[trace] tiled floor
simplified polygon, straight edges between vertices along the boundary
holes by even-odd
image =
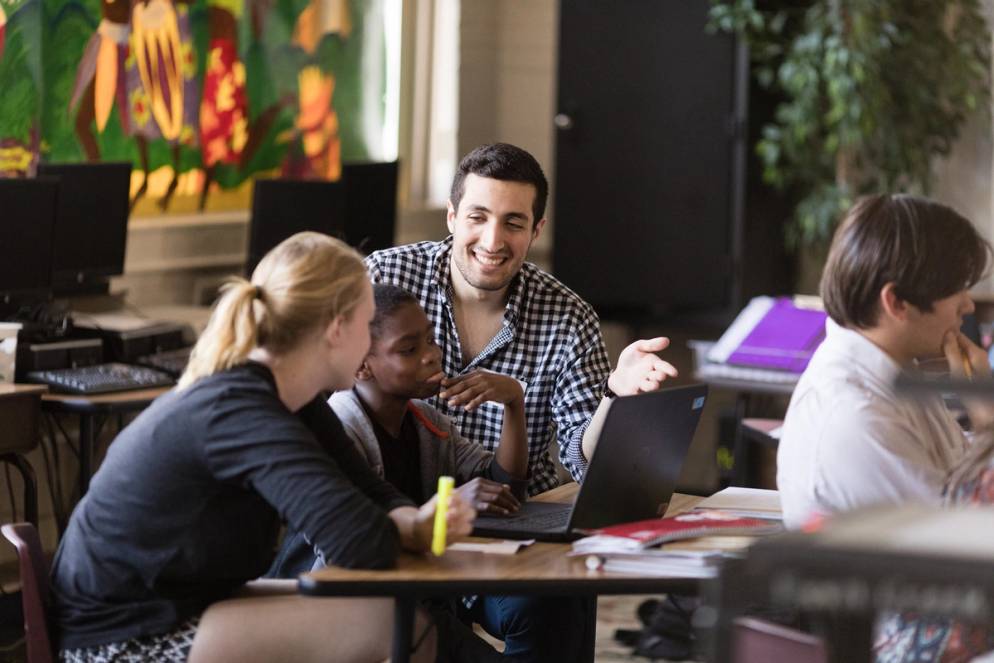
[[[643,601],[649,598],[659,598],[657,594],[649,596],[603,596],[598,599],[598,610],[597,633],[595,647],[595,663],[605,663],[615,661],[639,661],[646,663],[649,659],[632,655],[630,648],[622,645],[614,640],[615,630],[619,628],[630,629],[637,629],[641,627],[636,612],[638,605]],[[664,659],[654,659],[662,663]]]
[[[598,598],[598,610],[597,631],[595,647],[595,659],[596,663],[612,661],[645,661],[649,659],[633,656],[630,648],[618,643],[614,638],[615,631],[620,628],[636,630],[642,627],[636,615],[637,606],[650,596],[603,596]]]

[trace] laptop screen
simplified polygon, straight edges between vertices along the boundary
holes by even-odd
[[[661,516],[677,484],[707,398],[708,387],[702,384],[665,389],[653,392],[614,399],[603,426],[572,512],[570,528],[594,528]]]

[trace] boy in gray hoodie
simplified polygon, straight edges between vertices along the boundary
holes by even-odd
[[[450,420],[421,399],[437,395],[443,378],[440,348],[435,344],[434,329],[416,299],[410,293],[394,285],[375,285],[376,314],[370,326],[372,345],[356,376],[354,389],[335,393],[328,401],[359,451],[378,475],[387,479],[418,504],[434,494],[439,475],[453,475],[461,493],[478,511],[505,514],[515,511],[526,494],[528,457],[523,388],[516,379],[494,373],[480,374],[452,400],[470,411],[488,402],[503,408],[503,426],[499,447],[491,454],[478,443],[465,439]]]

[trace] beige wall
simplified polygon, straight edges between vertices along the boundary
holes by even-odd
[[[994,144],[992,140],[992,106],[978,111],[969,119],[949,157],[936,162],[935,167],[936,182],[932,194],[935,198],[952,207],[974,222],[982,234],[989,240],[994,239],[994,188],[992,184],[992,161],[994,157]],[[976,292],[989,293],[994,292],[994,278],[988,277],[975,288]],[[994,27],[994,0],[982,0],[990,24]],[[992,41],[994,41],[994,29],[992,30]]]
[[[482,143],[507,141],[530,151],[543,167],[550,182],[554,179],[554,134],[552,120],[555,113],[558,19],[558,3],[554,0],[463,0],[462,5],[459,79],[460,89],[460,122],[458,148],[460,156]],[[533,259],[546,264],[552,243],[548,225],[534,248]],[[550,208],[546,216],[552,220],[554,212]]]
[[[936,199],[954,208],[973,222],[989,241],[994,237],[994,220],[992,190],[992,157],[991,110],[986,108],[969,119],[953,151],[948,158],[937,161],[934,167],[935,185],[931,193]],[[977,292],[991,292],[993,279],[987,278],[976,287]]]

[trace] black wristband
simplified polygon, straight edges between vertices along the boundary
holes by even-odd
[[[602,398],[613,399],[617,397],[617,394],[611,390],[609,384],[609,380],[610,376],[602,381]]]

